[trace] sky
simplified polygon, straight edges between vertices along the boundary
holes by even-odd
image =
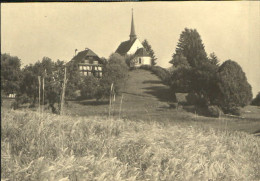
[[[41,60],[45,55],[55,61],[58,59],[66,61],[70,61],[75,54],[75,49],[81,51],[86,48],[90,48],[100,57],[108,58],[111,53],[115,52],[120,43],[129,39],[131,20],[131,9],[133,8],[136,33],[141,42],[146,38],[151,45],[158,59],[157,64],[165,68],[170,67],[169,61],[170,61],[174,52],[181,33],[185,27],[195,29],[198,31],[205,46],[205,49],[208,54],[215,52],[221,63],[229,59],[238,62],[246,74],[247,78],[253,89],[254,97],[260,90],[260,1],[228,1],[224,2],[216,1],[198,1],[194,2],[188,1],[176,2],[130,2],[96,3],[92,2],[84,3],[5,3],[1,4],[1,53],[8,53],[13,56],[18,56],[21,60],[23,66]]]

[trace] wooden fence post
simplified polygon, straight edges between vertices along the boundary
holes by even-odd
[[[41,76],[38,76],[39,90],[39,114],[41,110],[40,105],[41,101],[40,103],[41,92],[40,89],[41,91]]]
[[[42,84],[43,90],[43,101],[42,114],[44,111],[44,94],[45,90],[44,85],[45,87],[44,83],[45,85],[44,80],[44,76],[42,82],[43,86]]]
[[[110,93],[110,97],[109,110],[109,120],[110,118],[111,113],[112,99],[112,94],[113,86],[113,82],[111,85]]]
[[[60,111],[61,116],[62,115],[64,111],[63,109],[65,98],[66,83],[67,79],[66,78],[66,68],[65,66],[64,80],[62,90],[61,104]]]
[[[123,97],[123,92],[122,94],[120,104],[119,117],[120,120],[121,112],[122,105]]]

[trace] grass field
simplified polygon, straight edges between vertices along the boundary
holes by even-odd
[[[179,123],[180,124],[195,126],[193,125],[199,125],[203,127],[207,127],[224,130],[226,129],[236,131],[244,131],[250,133],[256,132],[260,130],[260,107],[252,106],[248,106],[243,109],[242,116],[241,118],[223,116],[219,119],[206,117],[194,114],[196,110],[190,109],[170,109],[168,103],[172,98],[172,93],[168,87],[162,84],[161,80],[156,76],[150,72],[145,70],[138,69],[133,71],[130,71],[128,80],[126,84],[126,87],[123,91],[123,104],[122,102],[120,117],[125,119],[151,121]],[[108,116],[108,102],[97,102],[94,100],[88,100],[86,101],[71,101],[67,107],[67,114],[72,116],[76,115],[81,116],[93,116],[97,115]],[[121,96],[116,97],[114,116],[118,119],[119,115]]]
[[[5,108],[2,112],[1,143],[1,180],[35,180],[39,181],[50,180],[61,181],[70,180],[74,181],[83,180],[155,180],[230,180],[252,181],[260,179],[260,138],[247,133],[224,131],[207,128],[168,124],[155,122],[109,119],[102,117],[84,117],[58,116],[50,114],[39,115],[38,113],[30,111],[15,111]]]
[[[260,107],[252,106],[248,106],[243,109],[242,116],[241,118],[227,116],[223,116],[220,118],[212,118],[199,115],[196,115],[194,109],[178,109],[178,110],[169,108],[168,100],[169,102],[173,95],[167,86],[163,85],[161,81],[157,76],[146,70],[137,69],[129,72],[129,77],[126,83],[126,87],[123,91],[123,99],[120,112],[120,108],[121,96],[116,97],[113,114],[114,118],[119,118],[119,113],[121,118],[136,121],[142,120],[145,121],[154,121],[177,124],[175,123],[191,126],[209,127],[220,130],[241,131],[251,133],[260,132]],[[66,108],[66,114],[72,116],[108,116],[108,110],[109,106],[107,101],[86,100],[84,101],[69,101],[65,108]],[[14,100],[4,100],[4,107],[10,108],[11,102]],[[46,112],[50,112],[50,110],[45,110]]]
[[[112,113],[111,119],[108,118],[108,102],[91,100],[79,101],[69,101],[66,107],[66,115],[60,116],[48,113],[51,110],[46,110],[42,114],[27,108],[14,111],[9,108],[13,100],[9,99],[4,100],[1,112],[1,180],[15,180],[64,181],[107,180],[111,181],[124,180],[207,180],[234,180],[249,181],[260,180],[260,137],[252,134],[260,131],[260,108],[253,106],[248,106],[243,109],[242,117],[223,116],[219,118],[210,118],[194,114],[193,110],[181,109],[170,109],[168,102],[172,96],[168,87],[162,84],[160,80],[153,74],[144,70],[136,70],[130,72],[126,87],[123,91],[123,97],[117,96]],[[120,111],[121,98],[123,99]]]

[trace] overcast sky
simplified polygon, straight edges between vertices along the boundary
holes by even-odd
[[[197,29],[203,41],[207,54],[214,52],[222,62],[228,59],[234,60],[238,62],[246,73],[248,79],[253,88],[254,96],[260,89],[260,15],[259,13],[260,5],[259,1],[203,2],[202,1],[192,2],[187,1],[185,2],[135,2],[101,3],[17,3],[1,4],[1,52],[20,57],[23,65],[39,61],[45,56],[50,57],[53,61],[58,59],[68,61],[73,57],[76,48],[80,51],[87,47],[91,49],[101,57],[107,58],[111,53],[113,53],[121,42],[129,39],[131,20],[131,8],[134,8],[134,15],[136,34],[141,41],[147,39],[152,46],[158,59],[158,65],[165,67],[169,67],[172,54],[174,53],[180,34],[185,27]]]

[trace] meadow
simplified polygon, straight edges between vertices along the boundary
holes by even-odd
[[[249,181],[260,180],[260,137],[251,133],[260,132],[260,108],[255,106],[248,106],[244,108],[241,117],[231,117],[225,114],[219,118],[212,118],[193,113],[195,110],[169,108],[168,100],[172,97],[169,88],[161,83],[155,75],[143,70],[137,70],[130,73],[127,83],[127,89],[123,90],[122,95],[117,97],[112,107],[110,119],[108,116],[109,108],[107,101],[84,100],[80,101],[68,101],[65,107],[65,115],[55,115],[45,106],[44,112],[38,113],[37,107],[28,109],[26,105],[18,110],[9,109],[14,99],[4,99],[1,113],[1,180],[7,181],[12,180],[66,181],[105,180],[110,181],[129,180],[178,180],[182,181],[189,180],[234,180]]]
[[[1,180],[56,180],[61,181],[70,180],[74,181],[80,180],[173,180],[260,180],[260,138],[244,132],[224,131],[197,126],[186,126],[177,124],[141,121],[133,121],[125,119],[108,118],[104,117],[59,116],[47,113],[41,114],[36,112],[5,109],[2,112],[1,143]]]

